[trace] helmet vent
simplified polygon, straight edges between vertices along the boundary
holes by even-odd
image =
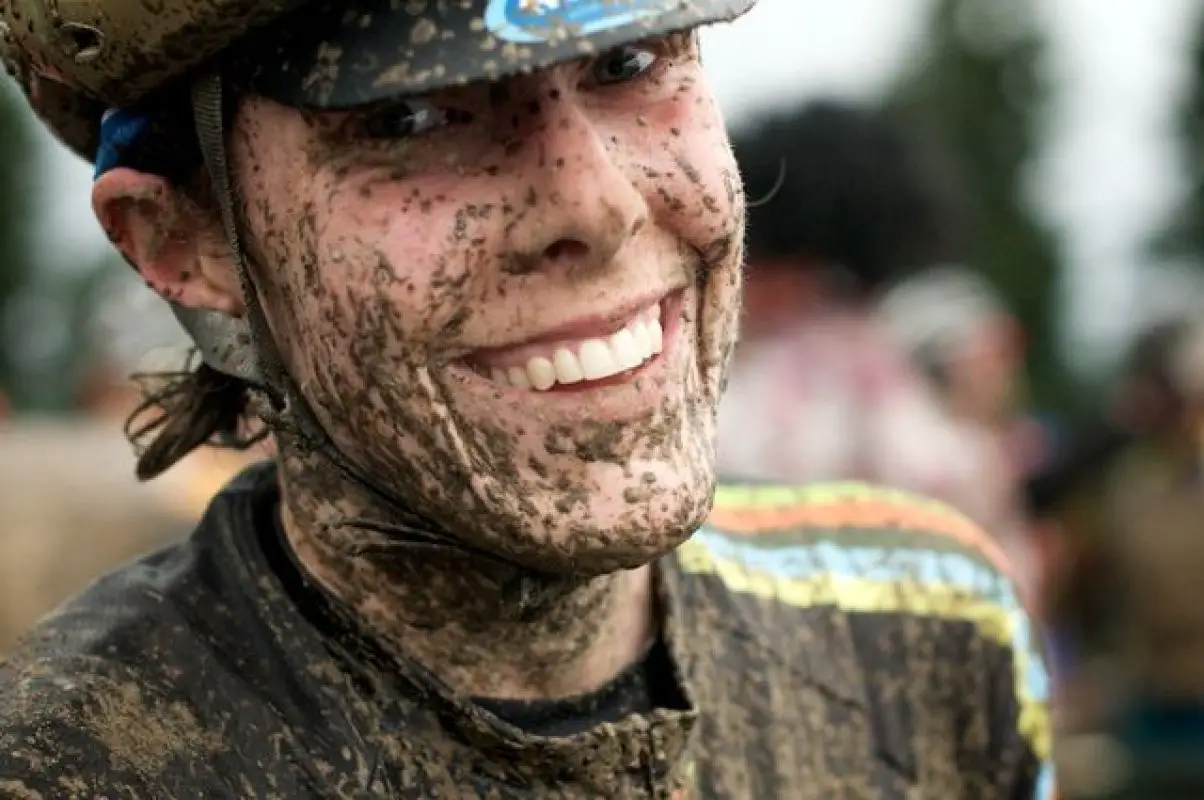
[[[99,29],[82,23],[64,22],[59,27],[65,45],[74,62],[78,65],[83,65],[91,62],[100,56],[104,45],[104,35]]]

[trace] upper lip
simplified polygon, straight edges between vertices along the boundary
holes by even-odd
[[[603,338],[620,330],[640,311],[664,300],[685,287],[675,287],[631,301],[612,311],[604,314],[593,314],[577,317],[543,330],[538,334],[506,343],[473,349],[471,353],[480,354],[501,351],[516,347],[536,345],[574,339]]]

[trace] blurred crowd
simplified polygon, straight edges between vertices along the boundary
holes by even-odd
[[[1031,592],[1022,483],[1042,455],[1043,444],[1023,412],[1024,348],[1022,332],[995,289],[960,259],[959,240],[950,209],[957,202],[937,178],[938,170],[914,136],[883,114],[824,99],[762,118],[734,134],[751,206],[744,327],[731,381],[721,412],[720,467],[728,476],[801,482],[844,480],[870,481],[933,496],[958,508],[995,535],[1017,564],[1018,577]]]
[[[1066,431],[1035,417],[1027,403],[1026,332],[998,290],[966,258],[952,212],[958,202],[920,141],[884,113],[823,99],[754,119],[733,132],[750,208],[746,301],[742,336],[720,418],[720,472],[729,478],[794,482],[870,481],[933,496],[959,509],[993,535],[1010,558],[1023,599],[1043,623],[1057,683],[1060,724],[1067,733],[1116,728],[1116,719],[1131,721],[1132,698],[1144,698],[1142,709],[1204,695],[1204,605],[1194,604],[1194,564],[1204,563],[1204,539],[1196,529],[1204,517],[1204,316],[1160,319],[1142,334],[1091,423]],[[34,620],[108,568],[187,533],[218,486],[266,451],[202,450],[150,485],[133,480],[136,453],[122,435],[148,384],[129,375],[171,373],[190,356],[172,314],[131,274],[118,275],[91,323],[92,369],[81,381],[72,422],[13,421],[0,396],[0,503],[7,515],[0,546],[0,653]]]
[[[950,208],[956,206],[918,142],[883,115],[833,102],[818,102],[763,118],[735,134],[752,210],[748,238],[747,303],[743,334],[721,420],[720,467],[728,476],[803,482],[822,480],[870,481],[930,495],[951,504],[991,533],[1009,557],[1021,597],[1041,624],[1053,672],[1064,796],[1200,797],[1200,706],[1204,693],[1204,606],[1193,602],[1204,553],[1204,310],[1156,319],[1144,329],[1094,412],[1069,429],[1038,418],[1027,403],[1026,332],[995,287],[965,260]],[[1161,781],[1169,772],[1192,775],[1188,794],[1154,792],[1142,768]],[[1129,779],[1137,794],[1108,794]]]

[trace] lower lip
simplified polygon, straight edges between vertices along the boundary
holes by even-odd
[[[684,290],[679,290],[665,297],[660,303],[660,320],[663,332],[661,352],[656,354],[638,366],[620,373],[601,379],[568,384],[557,383],[552,388],[542,391],[523,389],[497,383],[466,366],[466,371],[500,389],[508,389],[528,395],[568,395],[585,393],[596,390],[619,386],[643,375],[662,362],[672,351],[682,324],[681,320],[684,294]]]

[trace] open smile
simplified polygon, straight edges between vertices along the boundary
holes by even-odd
[[[555,331],[518,345],[475,352],[463,360],[473,371],[499,385],[532,392],[577,391],[599,388],[631,379],[659,360],[679,324],[683,292],[677,291],[654,301],[642,303],[633,309],[605,319],[585,320],[562,326]]]

